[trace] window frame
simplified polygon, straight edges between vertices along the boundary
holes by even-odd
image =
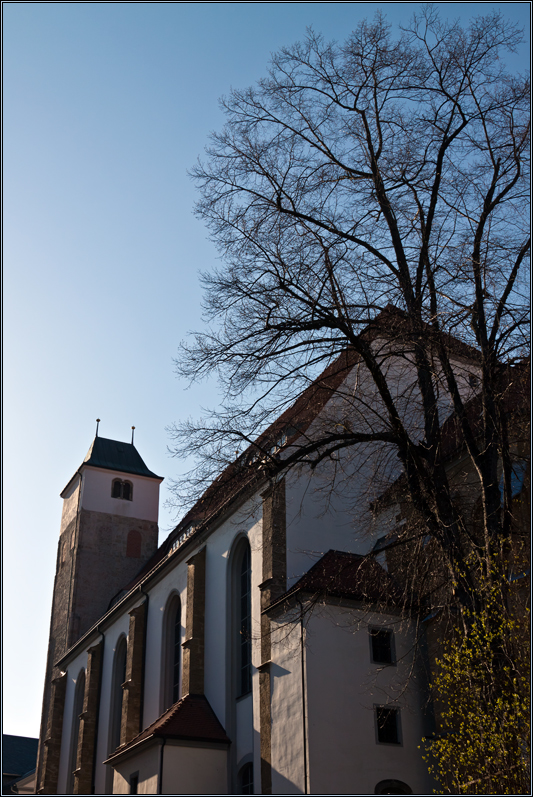
[[[386,626],[373,625],[368,627],[368,632],[370,652],[370,659],[371,663],[384,667],[391,666],[396,666],[397,662],[396,654],[395,637],[394,630]],[[386,662],[377,660],[374,655],[374,642],[375,632],[383,633],[384,632],[388,633],[390,642],[390,654],[391,660]]]
[[[394,747],[403,747],[403,738],[401,718],[401,708],[396,705],[392,705],[374,704],[374,716],[375,736],[376,744]],[[396,731],[397,741],[393,742],[389,741],[384,741],[379,738],[380,727],[379,725],[378,712],[383,709],[387,711],[391,711],[395,712],[396,720]]]
[[[252,693],[252,649],[251,626],[252,599],[251,576],[251,548],[247,539],[240,544],[236,553],[234,570],[235,588],[234,621],[235,632],[235,654],[236,658],[235,677],[235,694],[238,701]],[[248,639],[243,639],[242,630],[246,623]],[[243,591],[243,577],[246,578],[248,590]],[[243,614],[243,601],[246,601],[247,614]],[[244,562],[248,562],[247,573],[243,573]],[[247,680],[246,688],[243,688],[245,676]],[[247,661],[243,665],[243,662],[247,652]],[[246,668],[246,676],[243,672]]]
[[[255,787],[254,778],[254,772],[253,761],[249,760],[244,762],[240,767],[237,774],[237,779],[239,790],[238,794],[254,794],[254,785]],[[243,791],[243,785],[244,775],[249,772],[251,773],[251,791]]]
[[[79,735],[84,703],[86,686],[86,673],[85,668],[81,668],[75,683],[72,709],[71,730],[70,745],[68,763],[67,783],[66,794],[74,794],[75,776],[77,765]]]
[[[129,480],[124,480],[119,478],[115,478],[112,480],[111,491],[111,496],[113,499],[122,500],[133,501],[133,483]],[[129,489],[129,496],[124,495],[126,485]],[[116,486],[119,487],[118,491],[116,490]],[[115,492],[120,492],[116,496]]]
[[[182,648],[184,627],[182,621],[182,602],[178,591],[173,591],[167,599],[163,619],[161,660],[161,712],[165,711],[181,699],[183,659]],[[179,625],[179,640],[176,642],[176,629]],[[175,679],[176,673],[177,666],[177,684]]]

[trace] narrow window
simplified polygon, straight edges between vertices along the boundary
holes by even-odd
[[[123,685],[126,679],[127,642],[124,636],[119,642],[116,649],[113,667],[111,709],[112,714],[111,721],[109,751],[110,755],[120,744],[120,737],[123,697]]]
[[[138,793],[138,789],[139,773],[137,772],[130,775],[129,783],[130,787],[130,794],[136,794]]]
[[[112,497],[115,498],[121,498],[122,492],[122,484],[120,480],[116,479],[114,479],[112,485]]]
[[[83,706],[85,689],[85,671],[81,671],[76,682],[72,722],[68,780],[67,793],[74,794],[74,776],[77,766],[77,758],[79,734],[81,715],[83,710]]]
[[[173,624],[172,672],[172,704],[176,703],[179,699],[180,693],[180,653],[181,631],[181,609],[178,601],[174,615]]]
[[[253,767],[252,763],[248,763],[243,766],[240,771],[239,778],[240,794],[254,794],[253,771]]]
[[[181,620],[181,604],[178,596],[173,594],[167,603],[164,617],[163,630],[162,671],[162,711],[166,710],[180,699],[180,680],[181,646],[182,629]]]
[[[242,696],[251,692],[251,557],[248,543],[243,551],[240,566],[238,587],[239,637],[238,643],[239,653],[239,671],[238,696]]]
[[[399,721],[399,710],[395,708],[391,708],[383,706],[379,706],[375,708],[376,715],[377,735],[377,742],[387,744],[400,744]]]
[[[131,501],[132,499],[132,483],[126,481],[122,483],[122,497],[123,499]]]
[[[369,628],[371,644],[371,655],[373,663],[384,664],[394,664],[394,658],[393,631],[380,628]]]
[[[110,714],[110,720],[108,742],[108,755],[113,754],[120,744],[122,711],[123,699],[124,692],[123,688],[126,678],[127,642],[126,637],[122,637],[117,644],[113,664],[111,687]],[[113,782],[114,770],[109,765],[106,769],[106,793],[111,795],[113,787]]]

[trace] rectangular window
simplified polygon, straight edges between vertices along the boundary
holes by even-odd
[[[371,656],[372,662],[380,664],[395,664],[393,631],[381,628],[369,628],[371,647]]]
[[[138,789],[139,773],[137,772],[130,775],[129,786],[130,784],[130,794],[136,794],[138,793]]]
[[[401,744],[400,736],[399,709],[382,706],[375,706],[375,714],[377,734],[377,739],[378,743],[389,744]]]

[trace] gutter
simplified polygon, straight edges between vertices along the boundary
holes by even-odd
[[[303,741],[304,786],[304,794],[308,795],[308,775],[307,752],[307,730],[306,726],[307,722],[306,711],[306,693],[305,670],[305,659],[304,655],[305,649],[304,633],[303,614],[303,606],[300,600],[298,599],[300,607],[300,632],[301,654],[301,678],[302,700],[302,719]]]
[[[163,753],[166,742],[166,737],[163,737],[163,740],[160,749],[159,773],[158,778],[158,794],[163,794],[162,788],[163,766],[164,757]]]

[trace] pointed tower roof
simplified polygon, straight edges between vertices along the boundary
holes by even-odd
[[[156,479],[162,478],[149,470],[133,444],[113,440],[96,436],[82,464],[100,468],[128,473]]]

